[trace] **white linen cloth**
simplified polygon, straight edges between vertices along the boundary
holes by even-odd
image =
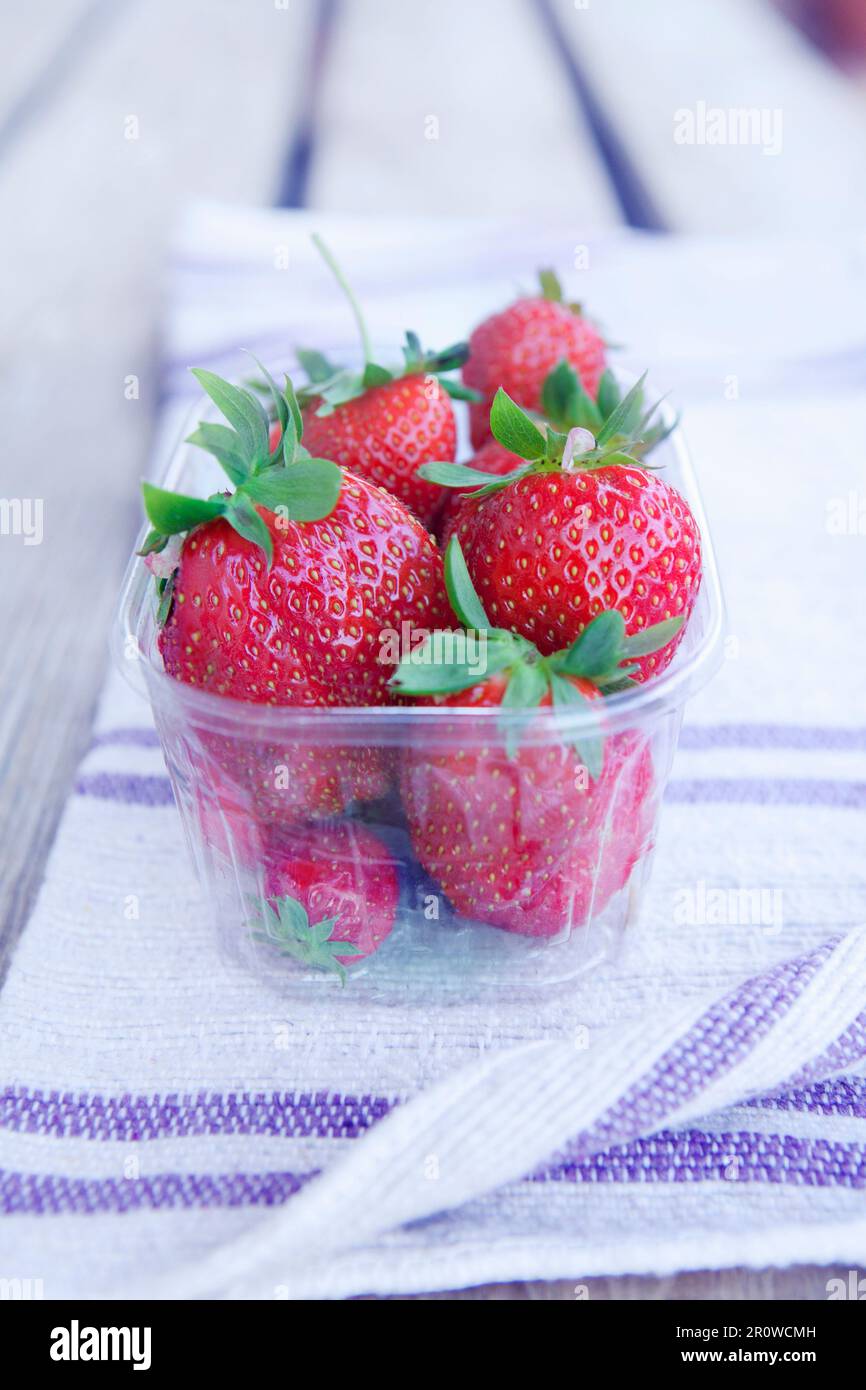
[[[479,1281],[866,1259],[866,679],[863,586],[866,504],[861,472],[864,260],[862,249],[742,246],[622,234],[592,243],[571,228],[348,222],[302,214],[199,206],[189,214],[175,251],[160,449],[173,434],[190,364],[242,374],[241,344],[277,363],[299,342],[354,347],[352,324],[306,236],[318,225],[348,268],[378,341],[391,344],[409,326],[440,347],[530,281],[537,264],[557,263],[572,290],[681,407],[715,536],[731,620],[722,674],[689,707],[662,819],[654,876],[641,924],[618,961],[546,997],[419,1009],[353,1003],[351,989],[290,1003],[222,962],[186,853],[145,704],[115,675],[107,682],[91,748],[61,825],[38,902],[0,996],[0,1276],[42,1279],[45,1297],[224,1294],[272,1298],[453,1288]],[[573,270],[576,243],[588,246],[588,268]]]

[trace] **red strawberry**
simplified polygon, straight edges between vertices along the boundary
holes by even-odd
[[[274,556],[270,568],[259,543],[238,534],[227,519],[219,518],[194,528],[185,539],[174,581],[172,609],[158,640],[167,672],[187,683],[241,700],[274,705],[350,705],[387,703],[389,669],[380,660],[380,634],[406,620],[416,626],[434,626],[444,616],[441,557],[423,527],[394,497],[366,481],[345,472],[337,501],[327,518],[308,522],[284,521],[263,507],[257,509],[270,537]]]
[[[541,393],[541,406],[545,419],[558,431],[564,433],[579,427],[598,432],[620,406],[621,392],[613,375],[607,369],[603,374],[595,401],[585,392],[575,372],[567,361],[561,360],[544,381]],[[502,476],[524,465],[525,460],[491,437],[480,448],[466,466],[479,472]],[[661,422],[650,424],[653,411],[643,411],[643,398],[641,390],[638,394],[642,411],[640,440],[629,439],[632,454],[643,459],[674,427]],[[436,531],[442,543],[446,544],[463,506],[470,501],[473,492],[483,485],[480,479],[473,489],[463,493],[451,494],[442,505],[437,518]]]
[[[469,461],[468,467],[492,475],[504,475],[521,466],[524,461],[517,455],[506,449],[493,437],[486,441]],[[436,521],[436,533],[443,544],[447,544],[452,528],[468,496],[471,496],[472,489],[467,489],[467,493],[447,493],[441,505]],[[476,482],[476,488],[482,485]]]
[[[521,298],[503,311],[484,320],[472,333],[469,344],[469,357],[462,374],[464,383],[482,394],[482,402],[472,405],[470,412],[473,446],[478,447],[490,436],[489,413],[497,388],[503,387],[516,402],[528,409],[540,411],[542,387],[545,379],[560,360],[566,359],[578,374],[586,393],[595,398],[606,361],[605,343],[597,329],[582,314],[579,306],[562,302],[562,291],[554,274],[548,271],[541,274],[542,296]]]
[[[622,888],[648,845],[653,819],[654,779],[650,747],[644,736],[634,731],[605,735],[604,713],[586,718],[605,690],[617,689],[630,678],[620,663],[630,655],[622,619],[615,611],[599,616],[570,648],[545,659],[529,641],[490,627],[462,560],[459,542],[453,538],[446,555],[446,577],[456,614],[467,627],[485,635],[486,674],[481,680],[471,663],[427,661],[423,650],[404,659],[393,680],[400,693],[461,710],[450,739],[406,751],[401,774],[401,789],[415,853],[425,870],[436,879],[454,906],[471,918],[528,935],[557,935],[597,916],[615,892]],[[502,707],[500,724],[466,725],[466,706],[480,710]],[[670,624],[653,634],[657,644],[670,639]],[[555,706],[560,720],[551,724],[551,706]]]
[[[267,451],[267,417],[253,396],[203,372],[198,378],[230,419],[255,432],[255,444],[239,429],[204,424],[191,439],[215,451],[237,485],[235,493],[200,502],[145,485],[146,508],[155,528],[144,549],[157,550],[170,534],[187,530],[177,568],[162,597],[167,616],[158,640],[165,670],[178,680],[232,699],[276,706],[380,705],[390,700],[381,634],[402,625],[434,627],[448,614],[442,593],[441,557],[423,527],[393,496],[323,460],[297,456],[300,416],[289,385],[282,400],[283,463],[275,462]],[[387,770],[378,751],[362,748],[347,749],[267,743],[252,728],[250,737],[208,735],[205,741],[241,799],[252,789],[259,818],[337,813],[351,800],[381,796],[387,787]]]
[[[615,607],[624,617],[627,632],[634,638],[662,619],[688,619],[697,597],[701,576],[701,545],[697,524],[682,496],[659,476],[641,467],[635,454],[625,451],[636,423],[638,384],[622,401],[594,438],[584,428],[571,431],[567,437],[548,429],[546,437],[503,391],[498,394],[490,417],[498,440],[528,461],[514,475],[492,479],[461,511],[457,530],[472,580],[494,621],[532,640],[545,655],[556,651],[573,641],[596,614]],[[638,651],[635,679],[643,680],[667,667],[684,633],[685,623],[664,649],[641,655]],[[460,468],[451,464],[446,476],[450,486],[461,487]],[[466,480],[474,484],[478,479],[467,469]],[[435,480],[446,481],[443,469]]]
[[[393,929],[399,895],[396,863],[378,837],[360,823],[348,821],[333,825],[299,826],[283,837],[268,869],[265,884],[265,915],[255,934],[273,948],[309,967],[336,972],[345,983],[347,966],[356,964],[376,951]]]
[[[408,752],[401,772],[401,788],[415,854],[457,910],[471,918],[528,935],[553,936],[582,925],[602,911],[613,894],[623,886],[647,846],[653,786],[652,758],[648,743],[639,734],[621,734],[607,738],[601,775],[585,787],[580,757],[560,746],[521,749],[512,759],[498,747],[460,747],[460,725],[455,725],[456,754],[432,750]],[[505,677],[494,677],[482,691],[446,696],[444,704],[499,705],[506,691]],[[539,727],[552,698],[548,694],[540,704]]]
[[[454,413],[448,395],[434,375],[413,373],[368,389],[359,396],[335,407],[332,413],[319,416],[315,400],[303,410],[305,443],[313,453],[330,459],[395,494],[424,524],[429,524],[441,498],[441,489],[417,475],[418,465],[438,460],[454,460],[456,449],[456,431]]]
[[[392,370],[374,362],[369,336],[359,305],[331,253],[316,235],[313,239],[347,297],[360,331],[364,357],[363,369],[356,372],[332,365],[320,353],[301,350],[297,355],[311,382],[301,393],[306,445],[315,453],[396,494],[426,525],[431,522],[442,494],[416,473],[421,464],[455,459],[456,427],[449,395],[478,399],[455,382],[436,376],[459,367],[467,359],[468,347],[459,343],[441,353],[425,353],[416,334],[407,333],[402,368]]]

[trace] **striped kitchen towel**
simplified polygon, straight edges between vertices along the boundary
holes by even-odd
[[[856,452],[861,408],[855,389],[864,269],[856,255],[815,260],[828,311],[821,342],[805,342],[791,314],[780,338],[772,310],[804,293],[799,255],[763,246],[692,244],[625,234],[597,244],[571,286],[661,384],[676,383],[714,532],[731,614],[724,671],[689,709],[663,815],[653,880],[641,921],[618,961],[549,994],[411,1009],[335,992],[290,1001],[223,961],[190,867],[147,707],[113,675],[33,913],[0,996],[0,1208],[0,1276],[40,1279],[46,1296],[228,1294],[272,1298],[451,1288],[482,1281],[723,1266],[866,1261],[866,725],[866,610],[860,602],[865,523]],[[192,211],[178,243],[166,359],[163,440],[173,436],[189,363],[241,373],[240,344],[277,364],[302,340],[350,347],[351,323],[307,246],[310,215],[206,207]],[[379,340],[391,343],[407,325],[443,343],[527,281],[539,260],[571,266],[576,229],[318,221],[352,271]]]

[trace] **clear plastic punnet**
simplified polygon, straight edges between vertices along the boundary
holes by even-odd
[[[223,949],[283,993],[345,990],[345,997],[453,1002],[493,994],[506,999],[559,987],[614,953],[641,914],[663,800],[686,700],[712,677],[722,659],[723,607],[716,565],[693,467],[678,426],[654,451],[653,463],[684,496],[702,531],[703,572],[699,595],[674,659],[659,677],[583,707],[539,710],[528,720],[524,711],[425,706],[290,708],[236,701],[186,685],[165,673],[158,648],[157,601],[153,577],[143,560],[133,555],[125,577],[113,639],[116,660],[128,679],[150,702],[191,856]],[[159,483],[189,495],[204,496],[225,484],[213,458],[179,442]],[[310,814],[311,792],[324,778],[343,809],[339,815]],[[588,738],[602,744],[602,771],[590,778],[575,751]],[[300,926],[277,911],[286,891],[307,896]],[[337,948],[346,922],[357,945]]]

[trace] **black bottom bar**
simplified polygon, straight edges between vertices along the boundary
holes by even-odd
[[[271,1303],[215,1303],[51,1302],[7,1300],[2,1305],[5,1352],[14,1347],[16,1365],[66,1376],[108,1369],[113,1374],[200,1372],[260,1374],[265,1367],[282,1368],[289,1383],[299,1371],[295,1352],[301,1348],[315,1364],[318,1353],[331,1381],[339,1378],[342,1361],[347,1385],[353,1384],[365,1352],[390,1363],[389,1380],[395,1376],[394,1356],[374,1334],[380,1315],[395,1323],[394,1309],[384,1314],[367,1299],[320,1309],[308,1303],[294,1310],[278,1299]],[[569,1349],[575,1373],[592,1366],[615,1378],[628,1371],[662,1373],[677,1369],[699,1378],[708,1366],[732,1373],[754,1367],[765,1373],[805,1366],[823,1375],[855,1367],[862,1340],[866,1277],[854,1270],[844,1290],[829,1289],[823,1301],[725,1303],[593,1302],[579,1283],[560,1301],[573,1304],[553,1326],[559,1343],[547,1342],[545,1353]],[[494,1337],[489,1328],[477,1343],[487,1378],[516,1330],[513,1323]],[[447,1334],[424,1343],[423,1362],[428,1375],[434,1347],[445,1364],[466,1366],[465,1344],[459,1355]]]

